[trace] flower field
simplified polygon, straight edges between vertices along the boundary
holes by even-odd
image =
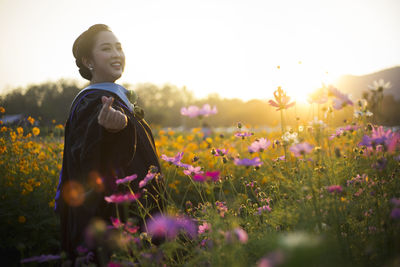
[[[103,262],[104,266],[363,266],[398,266],[400,262],[400,134],[392,129],[374,124],[366,101],[353,102],[336,88],[328,88],[318,96],[311,99],[310,107],[317,115],[311,122],[299,118],[296,125],[286,125],[286,110],[295,105],[280,87],[269,104],[277,108],[275,116],[281,119],[281,129],[270,132],[239,121],[235,131],[217,131],[212,129],[196,128],[178,132],[171,129],[153,129],[162,170],[150,169],[146,177],[129,176],[115,181],[118,185],[129,187],[131,194],[106,196],[108,202],[137,208],[143,216],[147,210],[140,204],[139,195],[144,199],[152,197],[148,188],[156,182],[164,185],[162,196],[166,207],[162,213],[151,216],[146,223],[147,229],[139,229],[135,221],[128,218],[111,218],[108,222],[96,221],[88,228],[87,242],[79,250],[81,263],[89,265],[93,255],[90,251],[111,250],[111,257]],[[30,267],[45,261],[50,265],[65,261],[65,255],[60,252],[59,222],[54,210],[54,198],[61,168],[63,145],[63,129],[61,125],[45,130],[34,126],[32,117],[32,127],[14,127],[2,126],[0,134],[0,201],[1,249]],[[182,115],[202,120],[218,111],[206,105],[202,108],[182,108]],[[354,109],[354,117],[348,119],[342,127],[331,127],[330,120],[338,109]],[[130,184],[133,179],[141,179],[140,188],[133,188]]]

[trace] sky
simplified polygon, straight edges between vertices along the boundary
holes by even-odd
[[[400,0],[282,0],[278,1],[260,0],[112,0],[0,0],[0,94],[15,88],[64,78],[77,80],[83,85],[85,81],[79,74],[72,53],[72,44],[79,34],[95,23],[104,23],[110,27],[122,44],[126,57],[126,67],[123,76],[116,82],[135,84],[150,82],[161,86],[166,83],[188,88],[200,99],[211,93],[217,93],[223,97],[247,100],[254,98],[263,99],[271,98],[274,90],[279,86],[298,99],[325,83],[330,83],[343,74],[362,75],[400,65]]]

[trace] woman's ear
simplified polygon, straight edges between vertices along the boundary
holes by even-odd
[[[87,69],[91,70],[93,69],[93,65],[91,60],[87,58],[83,57],[85,58],[82,58],[82,62],[86,68],[89,68]]]

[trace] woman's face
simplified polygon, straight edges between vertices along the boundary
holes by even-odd
[[[92,58],[88,60],[89,69],[93,67],[92,74],[92,83],[106,82],[114,82],[121,77],[125,66],[125,56],[121,46],[121,44],[113,33],[108,31],[103,31],[98,33],[95,44],[92,51]]]

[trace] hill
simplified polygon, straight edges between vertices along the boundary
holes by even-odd
[[[340,90],[344,92],[348,93],[352,95],[353,100],[355,100],[362,97],[363,92],[369,91],[368,86],[372,84],[374,80],[383,79],[385,82],[390,81],[392,85],[391,89],[386,90],[384,94],[387,95],[393,95],[396,100],[400,100],[400,66],[395,67],[386,69],[373,73],[365,75],[360,76],[348,75],[342,75],[334,85]]]

